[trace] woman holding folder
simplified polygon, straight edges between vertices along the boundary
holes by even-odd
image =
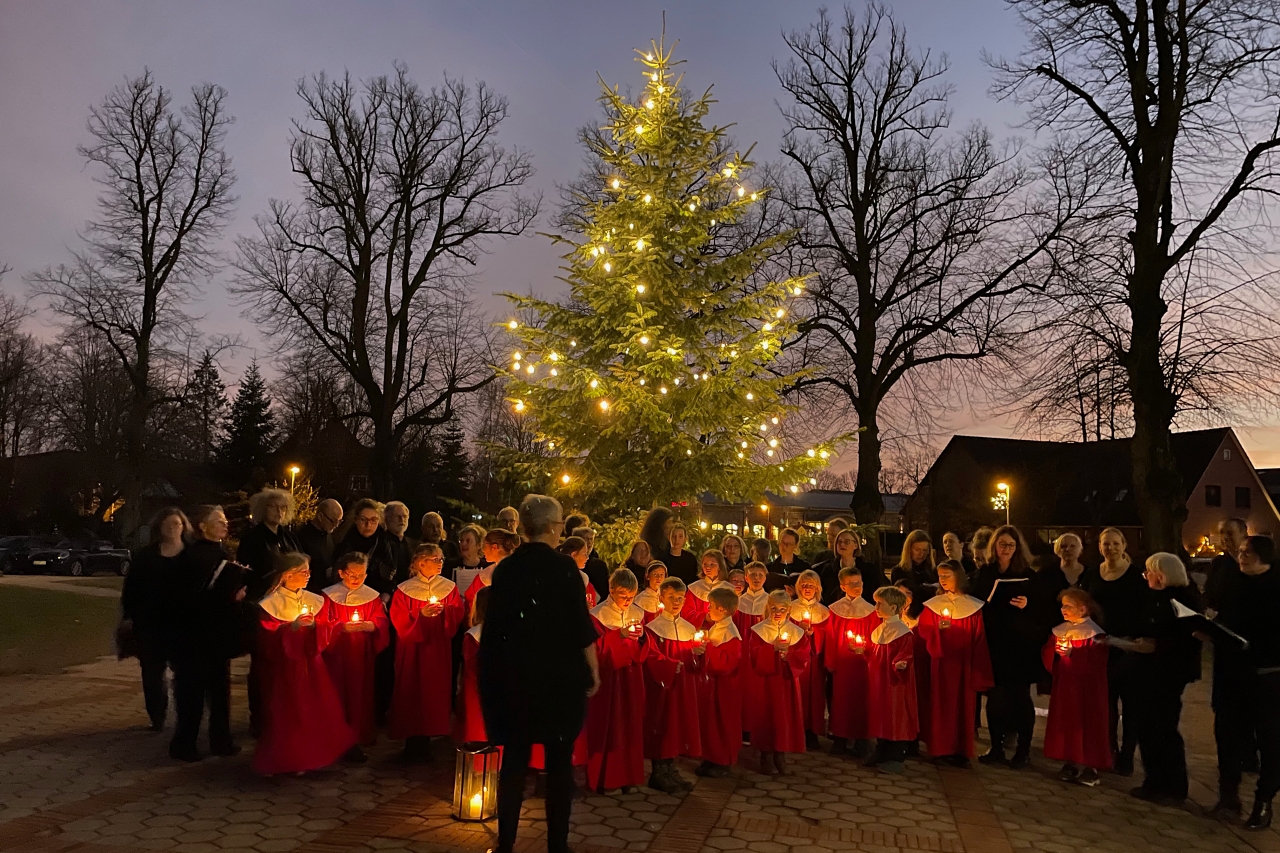
[[[972,586],[974,596],[987,602],[982,610],[991,659],[994,688],[987,693],[987,716],[991,742],[991,750],[978,759],[985,764],[1008,764],[1016,769],[1028,766],[1035,713],[1030,690],[1041,673],[1040,652],[1044,631],[1043,621],[1032,601],[1033,593],[1031,556],[1025,540],[1016,527],[1005,525],[995,531],[988,545],[987,562],[980,570]],[[1006,759],[1004,741],[1005,733],[1017,733],[1017,746],[1011,761]]]

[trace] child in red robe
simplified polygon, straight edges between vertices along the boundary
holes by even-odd
[[[327,611],[334,623],[333,638],[324,652],[324,660],[342,699],[348,723],[356,730],[362,744],[371,745],[376,739],[375,664],[377,655],[389,645],[390,625],[386,610],[377,591],[365,584],[368,560],[364,553],[352,552],[338,558],[334,566],[340,582],[324,589],[324,595],[329,599]],[[357,745],[348,756],[353,760],[363,760],[364,755]]]
[[[638,581],[630,569],[620,568],[609,577],[609,597],[590,612],[599,635],[596,645],[601,687],[589,701],[586,725],[587,739],[587,788],[600,793],[615,789],[630,793],[645,782],[643,738],[638,736],[644,729],[645,699],[645,678],[643,664],[646,652],[645,611],[633,603],[638,590]]]
[[[856,565],[839,569],[838,578],[844,597],[829,606],[829,618],[823,625],[826,629],[824,663],[832,675],[832,686],[829,725],[833,741],[831,755],[850,754],[849,740],[854,742],[852,753],[865,758],[870,748],[868,692],[870,637],[881,620],[875,608],[864,596],[864,584],[860,569]]]
[[[746,591],[747,587],[745,572],[743,569],[733,569],[728,572],[727,579],[737,595],[741,596],[742,593]]]
[[[703,553],[700,562],[700,578],[689,585],[685,599],[681,616],[699,629],[703,628],[707,618],[709,593],[714,589],[720,588],[733,589],[726,579],[727,572],[725,558],[721,552],[711,548]]]
[[[480,700],[478,681],[478,656],[484,618],[491,589],[486,585],[477,591],[468,620],[471,626],[464,635],[454,734],[455,739],[462,743],[483,743],[488,741]]]
[[[868,764],[888,773],[903,773],[907,747],[916,740],[919,730],[914,665],[915,637],[900,617],[908,601],[903,592],[895,587],[883,587],[875,592],[876,609],[883,621],[871,634],[869,669],[870,734],[877,739],[876,752]]]
[[[964,594],[963,589],[967,576],[960,562],[949,560],[939,564],[937,568],[941,593],[927,601],[916,628],[917,635],[923,638],[928,648],[930,673],[929,712],[925,729],[925,740],[932,759],[967,769],[974,755],[975,718],[978,695],[992,688],[994,684],[982,613],[984,601]],[[917,661],[917,671],[924,663]]]
[[[325,612],[327,599],[304,588],[310,576],[308,558],[300,553],[284,554],[282,568],[271,591],[260,601],[254,665],[261,689],[261,731],[251,765],[259,774],[298,773],[330,766],[357,744],[357,733],[347,722],[343,706],[322,656],[334,632],[334,624]]]
[[[570,535],[557,548],[558,552],[571,557],[575,562],[578,568],[585,588],[584,592],[589,610],[597,605],[598,599],[596,591],[584,569],[590,557],[590,548],[582,537]]]
[[[735,625],[745,642],[739,669],[739,678],[743,699],[743,710],[742,725],[745,738],[749,735],[750,727],[748,710],[750,703],[749,697],[756,695],[753,688],[754,674],[751,668],[749,650],[751,629],[766,617],[769,593],[764,589],[769,574],[765,563],[752,562],[744,566],[743,572],[746,589],[739,594],[739,607],[734,616]]]
[[[906,602],[901,615],[901,619],[913,633],[914,647],[914,656],[913,667],[915,677],[917,696],[917,712],[920,728],[916,738],[908,744],[907,753],[909,757],[919,756],[919,741],[925,740],[930,724],[930,684],[931,666],[927,644],[924,638],[916,629],[925,606],[924,600],[916,601],[916,587],[908,580],[900,580],[893,585],[905,595]],[[932,585],[921,585],[920,590],[922,596],[932,592]]]
[[[409,762],[425,761],[429,756],[430,737],[450,734],[451,697],[453,693],[452,664],[452,638],[464,616],[464,602],[453,582],[441,576],[444,560],[440,546],[429,543],[418,546],[409,565],[413,576],[399,585],[392,598],[390,616],[397,638],[395,649],[395,679],[388,725],[390,737],[406,740],[402,759]]]
[[[673,760],[679,756],[701,758],[700,719],[697,687],[699,658],[694,654],[696,628],[680,616],[686,592],[685,584],[679,578],[669,577],[661,583],[659,591],[662,606],[658,616],[646,625],[648,649],[644,662],[646,707],[644,733],[645,755],[652,763],[649,787],[670,794],[691,790],[693,786],[678,773]]]
[[[813,751],[819,748],[818,737],[827,735],[827,672],[823,664],[826,630],[823,626],[829,618],[828,608],[821,603],[822,592],[820,575],[812,569],[806,569],[797,576],[795,582],[796,598],[791,604],[790,620],[804,629],[809,642],[810,659],[801,678],[801,684],[804,712],[806,748]]]
[[[801,680],[809,661],[809,641],[803,629],[789,620],[791,601],[784,589],[769,593],[767,619],[754,625],[749,636],[748,651],[753,677],[747,686],[750,691],[745,697],[752,745],[761,751],[761,772],[767,775],[787,774],[784,753],[804,753],[805,741]]]
[[[634,599],[634,603],[646,613],[644,619],[646,623],[656,618],[663,608],[659,592],[661,585],[668,575],[666,565],[658,561],[652,561],[644,568],[644,587]]]
[[[695,654],[702,656],[702,669],[698,684],[702,752],[704,760],[695,772],[700,776],[718,778],[729,775],[729,767],[736,763],[742,740],[742,704],[741,681],[737,674],[744,647],[741,635],[733,621],[738,606],[738,597],[731,588],[719,587],[709,592],[707,617],[710,624],[701,643],[695,645]]]
[[[1098,608],[1086,591],[1070,587],[1058,595],[1064,622],[1053,629],[1052,634],[1042,649],[1043,664],[1052,676],[1052,691],[1043,751],[1047,758],[1065,762],[1058,778],[1092,787],[1100,784],[1099,771],[1109,770],[1112,765],[1108,720],[1107,668],[1109,649],[1102,630],[1090,616]]]
[[[486,532],[482,546],[482,552],[487,563],[479,572],[470,585],[466,588],[464,596],[465,614],[472,614],[475,608],[474,601],[480,590],[491,585],[493,572],[499,562],[514,551],[520,545],[520,537],[516,534],[501,528],[496,528]]]

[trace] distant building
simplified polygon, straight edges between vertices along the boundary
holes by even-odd
[[[838,516],[853,518],[851,506],[853,492],[844,490],[811,489],[793,494],[778,495],[767,491],[761,504],[731,503],[722,502],[710,494],[702,495],[701,518],[707,522],[712,532],[725,534],[734,533],[748,539],[760,537],[774,539],[783,528],[807,528],[814,532],[821,532],[826,521]],[[885,511],[878,521],[884,528],[881,534],[882,548],[887,546],[900,548],[904,529],[901,510],[909,496],[897,494],[882,494]]]
[[[966,537],[981,525],[995,526],[1005,521],[1005,510],[992,507],[999,482],[1009,485],[1010,519],[1030,539],[1048,542],[1067,530],[1081,534],[1086,539],[1086,558],[1093,558],[1098,531],[1108,526],[1123,530],[1135,557],[1148,553],[1132,488],[1130,439],[1089,442],[1051,442],[955,435],[946,446],[903,509],[905,527],[926,529],[936,540],[948,529]],[[1252,533],[1280,533],[1280,518],[1275,503],[1230,427],[1173,434],[1173,449],[1188,497],[1182,544],[1192,554],[1214,551],[1217,527],[1221,520],[1234,516],[1246,518]]]

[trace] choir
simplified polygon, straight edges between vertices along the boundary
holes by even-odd
[[[1242,537],[1239,558],[1213,578],[1216,611],[1207,611],[1176,555],[1155,554],[1141,571],[1131,565],[1120,531],[1103,531],[1099,568],[1084,569],[1080,537],[1066,533],[1053,543],[1057,562],[1039,568],[1018,529],[1007,525],[973,536],[985,546],[967,556],[962,538],[948,532],[938,563],[927,533],[912,531],[890,580],[861,558],[857,532],[843,523],[828,526],[829,548],[811,567],[795,553],[799,537],[788,529],[779,559],[744,562],[746,547],[733,535],[695,559],[683,551],[687,534],[667,516],[672,548],[637,540],[624,566],[602,573],[586,516],[577,516],[558,550],[577,565],[595,633],[600,689],[591,697],[573,758],[593,792],[649,788],[676,794],[693,788],[675,760],[694,759],[698,776],[723,777],[737,764],[743,743],[755,746],[763,774],[788,774],[787,755],[818,749],[829,738],[831,755],[856,757],[886,773],[900,773],[922,743],[933,762],[970,768],[984,696],[991,743],[981,762],[1026,767],[1035,717],[1031,687],[1050,695],[1043,756],[1061,764],[1061,781],[1096,787],[1103,772],[1132,773],[1135,750],[1141,753],[1146,778],[1133,795],[1157,802],[1180,802],[1187,797],[1186,759],[1178,729],[1182,690],[1199,676],[1200,639],[1215,643],[1214,704],[1221,784],[1217,815],[1237,816],[1242,769],[1261,761],[1250,828],[1268,827],[1280,773],[1280,630],[1269,610],[1280,594],[1280,575],[1269,571],[1276,550],[1269,537]],[[335,554],[328,586],[311,582],[311,556],[293,548],[281,524],[287,513],[275,505],[270,529],[250,538],[255,564],[243,572],[247,585],[258,587],[252,674],[258,742],[252,765],[260,774],[303,773],[339,761],[362,762],[385,714],[387,734],[404,742],[404,761],[428,760],[431,738],[486,742],[479,690],[479,650],[494,566],[516,550],[521,538],[504,526],[488,531],[468,525],[457,557],[447,560],[442,538],[415,546],[402,579],[391,561],[375,566],[376,548]],[[194,735],[181,719],[175,756],[193,761]],[[381,541],[362,504],[360,542]],[[216,749],[231,750],[225,723],[211,720]],[[386,703],[379,700],[384,662],[391,664]],[[202,593],[209,594],[227,562],[223,559]]]

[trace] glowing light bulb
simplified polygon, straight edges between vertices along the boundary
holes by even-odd
[[[768,341],[763,341],[761,344],[761,348],[767,350],[768,350],[770,345]]]
[[[558,376],[558,369],[554,368],[553,367],[550,371],[550,376],[554,377]]]
[[[753,192],[750,197],[750,200],[753,201],[757,200],[758,196],[758,193]]]
[[[784,309],[778,309],[775,316],[778,320],[784,317],[786,313]]]
[[[620,180],[615,177],[611,183],[612,188],[616,190],[620,188],[621,184]]]
[[[790,488],[791,492],[794,494],[798,493],[799,487],[795,485],[791,485]]]
[[[550,352],[548,357],[550,361],[558,361],[559,357],[555,351]]]
[[[597,258],[601,251],[599,247],[591,247],[591,255]]]
[[[659,74],[657,72],[653,72],[650,76],[651,76],[652,81],[656,82],[659,78]]]
[[[519,325],[518,321],[512,319],[508,324],[509,328],[513,330],[517,329]]]
[[[746,441],[742,441],[740,445],[743,449],[747,448],[748,444]]]
[[[555,446],[555,442],[548,442],[548,449],[550,450],[554,450]]]
[[[732,166],[728,166],[722,171],[726,177],[732,177],[734,171]]]
[[[766,322],[763,326],[763,331],[767,332],[771,331],[773,327],[773,323]]]
[[[766,453],[768,457],[772,457],[775,455],[774,450],[770,449],[766,451]]]
[[[737,453],[737,458],[742,459],[744,458],[744,453],[740,452]]]
[[[749,402],[750,401],[754,399],[754,395],[751,391],[746,394],[746,398]]]
[[[717,220],[713,219],[710,222],[710,224],[713,228],[716,224],[716,221]]]
[[[765,424],[761,424],[759,428],[762,433],[767,432],[768,426]]]
[[[667,350],[668,355],[674,356],[677,355],[677,350],[669,347]]]
[[[606,273],[610,273],[612,269],[612,265],[610,262],[606,261],[603,266],[603,268]]]
[[[571,340],[569,344],[570,348],[575,348],[576,346],[576,340]]]
[[[730,351],[730,357],[732,358],[736,358],[738,354],[736,349]]]
[[[796,286],[792,291],[793,295],[797,296],[801,295],[803,291],[802,287]]]
[[[645,105],[647,109],[651,110],[655,108],[656,103],[653,99],[649,99]]]
[[[677,377],[674,381],[675,385],[679,386],[681,382],[681,379]]]
[[[745,194],[745,190],[743,187],[739,186],[736,191],[739,198],[742,198]]]
[[[646,291],[646,286],[643,284],[638,284],[636,287],[636,292],[639,294],[644,294]]]
[[[646,243],[642,237],[635,242],[635,249],[638,251],[644,251]]]
[[[809,478],[809,484],[812,486],[817,486],[817,480],[813,478]]]
[[[642,125],[637,125],[635,128],[635,132],[638,134],[643,134],[646,128]]]
[[[562,475],[560,479],[562,483],[566,485],[570,483],[571,479],[570,475],[566,473]]]
[[[811,458],[815,457],[817,452],[813,449],[808,449],[807,451],[807,455]]]
[[[651,202],[652,198],[650,194],[645,194],[643,197],[643,203],[648,204]]]
[[[689,209],[691,212],[696,210],[696,203],[690,203],[689,205]]]
[[[642,379],[639,379],[639,385],[643,386],[646,384],[646,380],[644,378],[640,378]]]
[[[771,417],[771,423],[775,425],[779,425],[779,420],[777,417],[773,417],[772,419]]]
[[[602,411],[608,411],[610,407],[610,404],[608,400],[603,399],[599,401],[599,406]]]
[[[707,529],[708,525],[709,524],[705,521],[700,521],[699,524],[700,529]]]
[[[521,352],[515,351],[512,356],[514,360],[518,361],[521,360],[522,356]]]
[[[661,85],[660,84],[657,88],[657,92],[662,95],[665,91],[665,87]]]
[[[661,386],[659,390],[661,394],[665,395],[668,393],[668,389],[664,386]]]
[[[589,387],[593,389],[597,388],[598,384],[598,380],[594,378],[590,380]]]
[[[536,365],[528,365],[527,370],[527,374],[531,375],[535,374],[536,370]]]
[[[826,459],[828,458],[830,454],[826,451],[824,450],[819,454],[821,459]]]
[[[776,438],[774,438],[769,440],[769,446],[772,447],[776,447],[778,443]]]
[[[649,337],[646,335],[642,335],[639,342],[643,345],[648,345],[649,341]]]
[[[686,453],[688,456],[692,456],[693,455],[693,451],[690,449],[689,448],[686,452]]]
[[[653,54],[651,53],[647,53],[645,54],[647,62],[648,61],[652,61],[653,59]]]
[[[526,407],[524,402],[520,400],[517,400],[514,405],[514,410],[517,412],[523,412]]]

